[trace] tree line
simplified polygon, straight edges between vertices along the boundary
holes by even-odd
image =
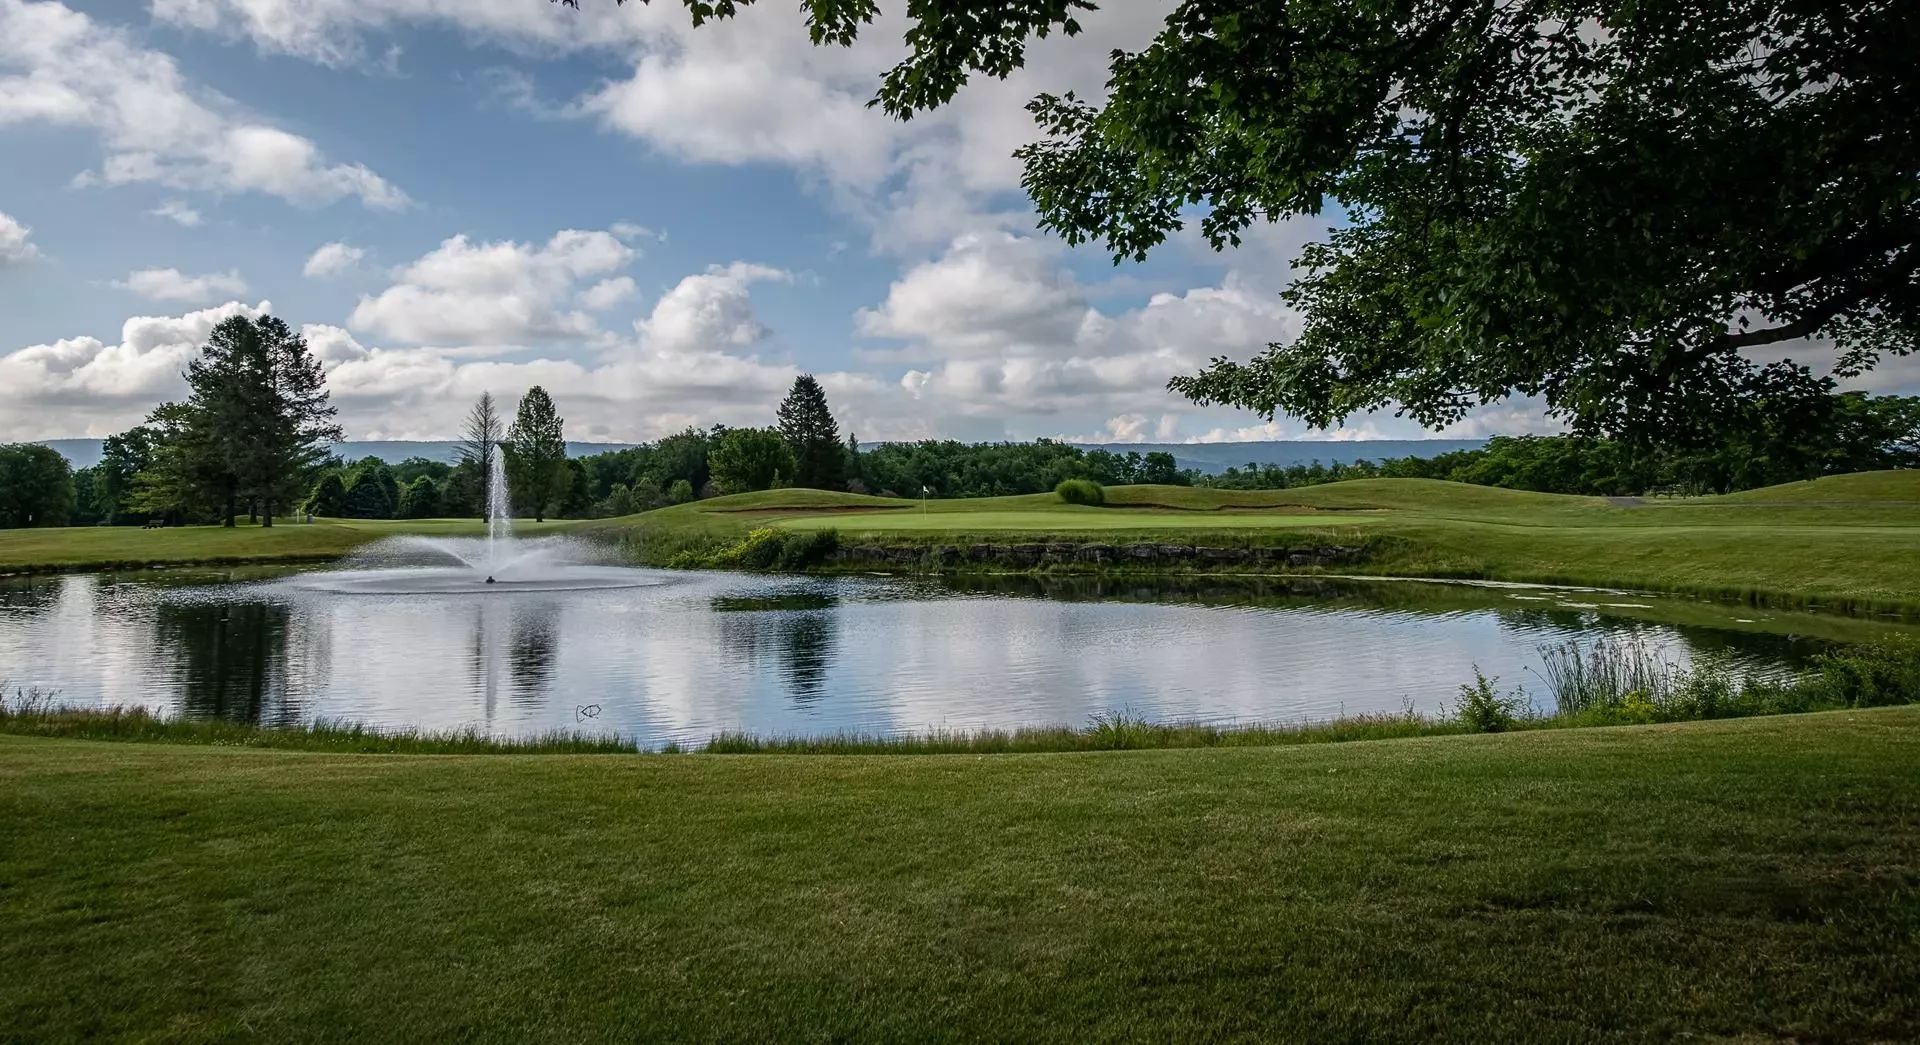
[[[799,375],[768,427],[688,429],[638,447],[573,458],[566,455],[565,423],[549,393],[536,385],[521,396],[510,422],[489,393],[476,402],[464,422],[458,459],[452,464],[415,457],[394,465],[372,456],[349,462],[328,449],[342,438],[318,362],[284,322],[234,317],[217,326],[186,372],[188,396],[156,407],[142,424],[105,439],[100,463],[75,472],[57,451],[34,444],[0,445],[0,527],[235,522],[242,514],[267,527],[288,511],[347,518],[488,517],[487,476],[498,459],[514,498],[507,511],[534,519],[619,516],[706,497],[784,487],[805,487],[907,497],[957,498],[1041,493],[1074,478],[1106,485],[1167,484],[1237,489],[1275,489],[1360,478],[1419,477],[1545,492],[1604,496],[1722,493],[1846,472],[1920,466],[1920,398],[1843,393],[1760,406],[1721,428],[1715,443],[1678,448],[1580,436],[1495,436],[1485,447],[1433,456],[1285,466],[1254,463],[1213,475],[1179,467],[1172,453],[1122,453],[1047,440],[977,444],[942,439],[863,446],[852,432],[842,438],[823,389],[813,375]]]

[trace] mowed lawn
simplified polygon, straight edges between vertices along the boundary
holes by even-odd
[[[1058,510],[986,510],[963,512],[925,512],[906,510],[804,517],[779,521],[780,526],[805,529],[835,528],[854,533],[992,531],[1043,532],[1131,531],[1141,533],[1228,530],[1264,530],[1364,524],[1376,518],[1363,513],[1347,512],[1331,518],[1326,514],[1263,512],[1209,513],[1111,509],[1065,506]]]
[[[1051,494],[919,502],[818,491],[780,490],[718,498],[587,525],[590,532],[664,540],[667,548],[738,539],[757,526],[837,530],[844,540],[932,543],[1045,539],[1098,532],[1103,540],[1188,540],[1206,543],[1371,544],[1369,557],[1348,572],[1595,585],[1810,601],[1830,608],[1920,611],[1920,470],[1838,476],[1722,498],[1616,503],[1600,498],[1551,495],[1426,480],[1363,480],[1276,491],[1226,491],[1162,486],[1110,487],[1105,507],[1068,506]]]
[[[103,568],[200,563],[237,563],[333,558],[378,539],[404,534],[483,535],[484,525],[471,519],[376,520],[341,519],[303,523],[283,518],[270,528],[246,523],[230,529],[216,525],[154,528],[97,526],[53,528],[0,529],[0,571],[43,568]],[[528,533],[551,532],[568,524],[552,522],[538,525],[529,520],[515,528]]]
[[[0,737],[0,1022],[9,1039],[278,1040],[957,1040],[1666,1041],[1910,1041],[1920,1036],[1920,707],[1720,722],[1280,748],[987,756],[363,756]]]

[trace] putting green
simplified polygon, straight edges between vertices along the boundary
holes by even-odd
[[[931,512],[908,510],[842,513],[780,520],[776,525],[799,529],[829,528],[858,533],[894,531],[939,532],[1016,531],[1037,532],[1081,531],[1222,530],[1257,530],[1341,526],[1374,522],[1383,516],[1371,513],[1214,513],[1086,508],[1082,510]]]

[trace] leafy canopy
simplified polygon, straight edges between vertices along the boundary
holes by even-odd
[[[1045,137],[1018,152],[1042,225],[1072,243],[1101,242],[1118,258],[1141,258],[1193,219],[1216,250],[1235,243],[1253,222],[1330,213],[1336,228],[1307,252],[1288,298],[1306,317],[1300,336],[1247,362],[1225,359],[1172,385],[1186,396],[1331,425],[1355,412],[1391,406],[1431,427],[1513,393],[1537,396],[1580,429],[1641,439],[1703,436],[1740,403],[1826,396],[1832,383],[1801,365],[1750,359],[1753,350],[1817,334],[1835,343],[1843,378],[1920,344],[1920,61],[1920,5],[1908,0],[1508,0],[1185,0],[1145,51],[1114,54],[1103,101],[1041,95],[1029,107]],[[1001,78],[1022,64],[1028,38],[1079,31],[1080,0],[909,0],[906,59],[884,76],[873,103],[901,119],[948,102],[973,72]],[[877,13],[873,0],[803,0],[813,42],[847,44]],[[696,23],[730,16],[751,0],[684,0]]]

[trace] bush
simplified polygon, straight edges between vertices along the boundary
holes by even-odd
[[[676,479],[671,485],[668,494],[669,500],[674,504],[682,504],[694,500],[694,488],[688,479]]]
[[[1815,673],[1807,683],[1820,701],[1847,707],[1870,707],[1906,704],[1920,702],[1920,642],[1907,637],[1876,644],[1847,647],[1821,654],[1815,661]]]
[[[1489,679],[1475,666],[1474,671],[1476,681],[1473,685],[1461,685],[1461,699],[1455,710],[1455,719],[1474,732],[1495,733],[1511,729],[1526,706],[1523,694],[1517,689],[1504,697],[1493,688],[1498,678]]]
[[[832,530],[803,531],[762,528],[752,531],[739,543],[712,556],[708,564],[719,567],[758,570],[800,571],[826,562],[839,547],[837,532]]]
[[[1104,489],[1099,483],[1086,479],[1067,479],[1059,483],[1054,491],[1065,503],[1093,506],[1098,506],[1104,504]]]

